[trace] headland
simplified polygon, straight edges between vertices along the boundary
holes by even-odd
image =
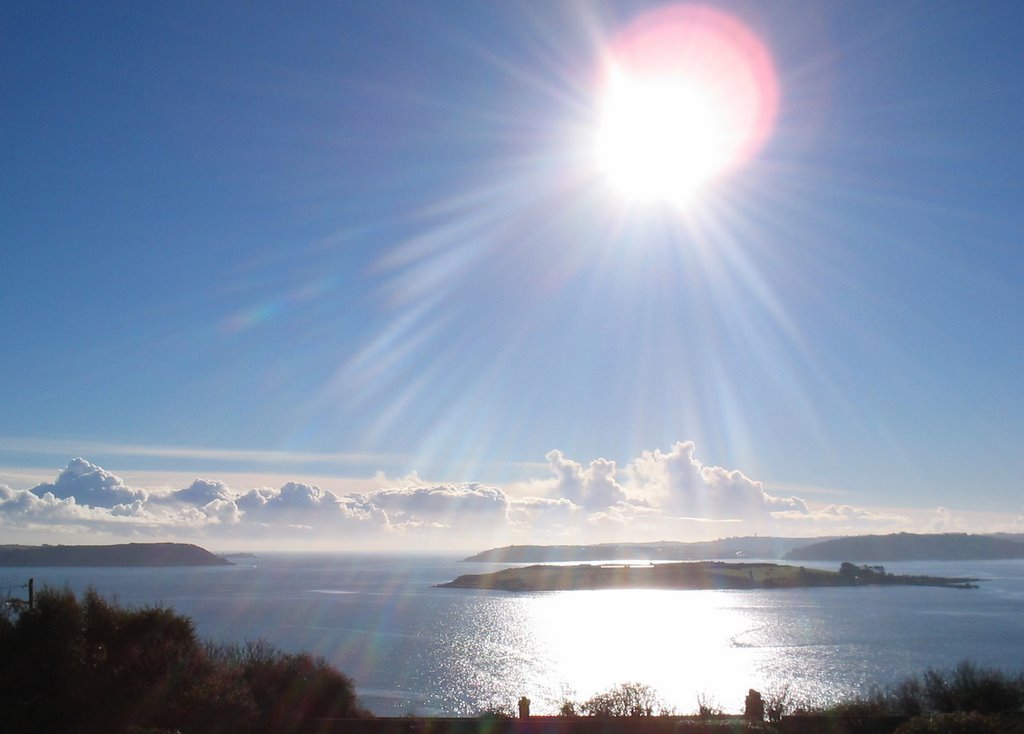
[[[230,561],[215,555],[197,545],[180,543],[132,543],[113,545],[48,545],[38,546],[8,545],[0,546],[0,567],[160,567],[183,566],[212,566],[233,565]]]

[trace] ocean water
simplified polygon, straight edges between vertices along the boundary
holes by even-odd
[[[699,695],[713,700],[727,711],[740,711],[746,689],[773,690],[787,685],[797,698],[819,705],[932,668],[948,668],[965,659],[1014,672],[1024,671],[1024,561],[885,564],[892,572],[974,576],[984,579],[976,591],[916,587],[697,591],[624,590],[515,593],[433,588],[461,574],[494,571],[505,564],[467,564],[451,557],[267,554],[226,567],[155,569],[0,568],[0,588],[24,583],[30,575],[42,585],[97,590],[108,598],[133,606],[164,604],[192,618],[201,637],[224,642],[263,638],[283,650],[319,653],[353,678],[363,704],[380,715],[471,715],[491,706],[512,707],[522,694],[531,698],[534,713],[554,712],[565,696],[580,700],[620,683],[633,681],[651,685],[679,713],[694,713]]]

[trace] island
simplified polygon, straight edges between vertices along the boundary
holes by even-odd
[[[130,543],[114,545],[48,545],[38,546],[8,545],[0,546],[0,567],[153,567],[234,565],[229,561],[193,544],[175,543]]]
[[[852,536],[826,540],[790,550],[784,557],[785,560],[808,561],[839,561],[844,560],[867,561],[974,560],[1024,559],[1024,544],[1012,536],[1002,537],[961,533],[929,534],[895,533],[897,534]]]
[[[832,571],[761,562],[739,563],[715,561],[640,565],[621,564],[609,565],[535,565],[505,569],[492,573],[463,575],[450,582],[438,585],[442,588],[479,589],[506,591],[543,591],[621,589],[669,589],[692,590],[727,589],[775,589],[880,585],[893,586],[926,586],[956,588],[977,588],[975,578],[954,578],[912,575],[896,575],[886,572],[882,566],[857,566],[851,563],[843,563],[838,571]]]

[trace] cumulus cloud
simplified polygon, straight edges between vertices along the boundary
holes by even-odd
[[[233,494],[229,487],[223,482],[209,479],[196,478],[189,487],[172,492],[169,499],[199,506],[203,506],[215,501],[232,501]]]
[[[511,534],[532,542],[538,537],[548,539],[552,542],[561,541],[579,536],[582,530],[578,522],[582,510],[570,500],[564,498],[526,497],[510,499],[508,508],[509,528]]]
[[[778,519],[814,523],[825,531],[841,530],[846,528],[834,528],[829,526],[842,525],[855,531],[859,527],[864,527],[884,525],[905,525],[911,521],[904,516],[870,510],[845,504],[831,504],[825,507],[815,510],[806,510],[795,512],[778,512],[773,515]]]
[[[964,518],[956,515],[949,509],[940,505],[935,510],[925,528],[926,532],[933,532],[937,533],[959,531],[963,531],[966,527],[966,522]]]
[[[663,539],[693,540],[757,532],[778,534],[826,534],[879,528],[944,530],[960,528],[963,519],[941,507],[924,522],[842,503],[814,508],[798,497],[775,496],[742,471],[702,463],[692,442],[681,442],[667,450],[646,451],[621,467],[605,457],[581,463],[554,449],[546,455],[550,477],[527,480],[509,489],[477,482],[433,483],[413,474],[397,479],[375,476],[378,489],[343,494],[308,483],[288,482],[277,488],[263,486],[239,490],[212,478],[198,478],[180,489],[148,491],[128,486],[121,478],[83,459],[73,459],[53,480],[22,491],[0,485],[0,530],[47,530],[52,533],[93,532],[107,537],[205,540],[215,547],[249,546],[289,539],[289,548],[305,543],[343,547],[454,547],[460,549],[517,543],[637,541]]]
[[[336,510],[342,505],[341,500],[336,495],[317,486],[294,482],[288,482],[279,489],[263,488],[254,489],[240,497],[237,501],[239,508],[248,514],[272,513],[301,515],[313,512]]]
[[[55,532],[90,531],[106,535],[132,536],[137,535],[186,535],[191,538],[202,537],[210,532],[232,532],[231,537],[255,536],[269,528],[318,529],[327,535],[337,532],[345,521],[363,522],[381,514],[351,498],[343,498],[313,485],[291,482],[278,489],[259,488],[243,493],[236,492],[222,482],[209,479],[196,479],[187,487],[169,492],[153,493],[129,487],[118,477],[82,459],[73,459],[53,483],[43,483],[29,490],[13,490],[5,486],[0,489],[0,526],[25,530],[48,528]]]
[[[148,495],[145,491],[128,487],[120,478],[81,458],[75,458],[70,461],[67,466],[58,476],[55,482],[42,484],[33,488],[32,492],[40,497],[48,493],[59,499],[74,498],[78,504],[96,507],[109,507],[138,500],[145,500]]]
[[[430,525],[436,527],[462,527],[469,528],[482,525],[500,525],[508,522],[509,499],[501,489],[476,483],[409,486],[402,488],[385,488],[358,496],[366,505],[378,508],[387,514],[390,523],[395,526],[413,525]]]
[[[753,480],[738,470],[705,465],[694,456],[695,446],[692,442],[679,442],[668,453],[658,450],[645,452],[631,464],[630,469],[637,489],[650,503],[666,512],[688,518],[716,520],[730,519],[741,520],[769,519],[780,513],[808,513],[808,507],[802,499],[795,497],[782,498],[773,496],[764,491],[762,482]]]
[[[616,462],[600,458],[593,460],[586,470],[577,462],[567,459],[559,450],[551,450],[546,456],[550,470],[555,475],[557,482],[552,489],[557,497],[566,499],[587,510],[601,510],[625,501],[626,497],[622,488],[616,479]]]
[[[18,529],[52,528],[62,532],[69,531],[97,530],[101,532],[121,531],[125,532],[152,527],[164,523],[173,528],[187,527],[189,523],[181,516],[162,516],[150,512],[144,501],[140,499],[107,507],[94,507],[80,503],[73,497],[60,498],[49,491],[38,493],[39,487],[28,490],[14,490],[0,484],[0,525]]]
[[[888,524],[898,522],[906,522],[907,518],[893,514],[876,512],[844,504],[839,506],[834,504],[812,514],[815,518],[830,521],[836,521],[866,523],[877,523]]]
[[[0,514],[15,521],[28,522],[50,519],[57,520],[78,519],[83,508],[77,506],[74,498],[60,499],[51,492],[44,492],[40,495],[32,491],[26,490],[15,490],[5,485],[0,485]]]

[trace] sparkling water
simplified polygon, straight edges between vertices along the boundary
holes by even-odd
[[[519,593],[433,588],[461,574],[489,572],[508,564],[469,564],[445,557],[263,554],[228,567],[174,568],[0,568],[0,587],[22,584],[32,575],[38,588],[48,585],[82,591],[91,586],[109,599],[133,606],[164,604],[193,619],[200,637],[225,642],[262,638],[287,651],[307,650],[323,656],[354,679],[363,704],[380,715],[470,715],[495,706],[510,710],[521,695],[531,698],[534,713],[553,713],[565,697],[581,700],[625,681],[649,684],[679,713],[696,712],[698,695],[738,713],[747,689],[776,690],[788,685],[794,697],[815,704],[829,703],[932,667],[948,668],[965,659],[1017,673],[1024,669],[1024,561],[887,563],[889,572],[982,577],[980,590],[917,587],[881,587],[700,591],[616,590]]]

